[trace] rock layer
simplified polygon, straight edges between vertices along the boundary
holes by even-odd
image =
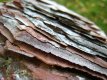
[[[0,52],[1,58],[0,62],[1,66],[0,75],[0,79],[15,80],[84,80],[101,80],[107,80],[107,38],[103,31],[99,28],[92,22],[76,13],[70,10],[69,10],[63,6],[58,4],[53,1],[47,0],[14,0],[13,2],[1,3],[0,4]],[[20,66],[18,67],[18,69],[16,65]],[[12,67],[10,69],[10,66],[14,66]],[[9,75],[8,73],[7,71],[9,71]],[[11,58],[12,60],[9,59]]]

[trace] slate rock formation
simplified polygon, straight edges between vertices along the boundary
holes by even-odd
[[[70,10],[69,10],[63,6],[58,4],[53,1],[47,0],[14,0],[13,2],[1,3],[0,4],[0,57],[0,80],[107,80],[107,38],[103,31],[98,28],[94,23],[85,18]]]

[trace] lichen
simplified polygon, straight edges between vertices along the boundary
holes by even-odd
[[[14,59],[10,57],[0,57],[0,79],[3,78],[7,80],[11,80],[11,78],[17,80],[30,80],[31,76],[30,78],[30,74],[26,68],[20,63],[22,61],[18,59]]]

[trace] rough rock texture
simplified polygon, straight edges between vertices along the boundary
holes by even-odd
[[[107,80],[107,38],[103,31],[100,30],[94,23],[83,17],[79,15],[74,12],[69,10],[63,6],[49,0],[15,0],[12,2],[4,3],[0,3],[0,57],[1,55],[0,62],[0,80]]]

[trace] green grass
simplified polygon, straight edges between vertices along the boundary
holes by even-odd
[[[78,13],[86,17],[92,21],[94,22],[100,27],[107,33],[107,0],[55,0],[55,1],[60,3],[61,4],[65,5],[66,6],[70,9],[73,10]],[[5,1],[12,1],[10,0],[0,0],[0,2]]]
[[[94,22],[100,27],[107,33],[107,0],[54,0],[57,2],[68,7],[70,9],[88,18],[89,19]]]

